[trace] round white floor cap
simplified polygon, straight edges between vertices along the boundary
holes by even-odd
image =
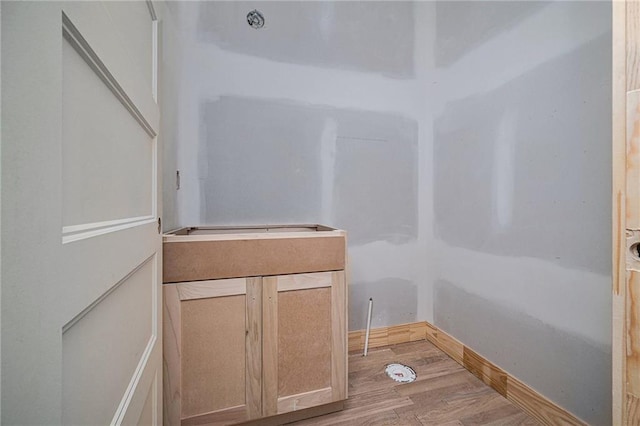
[[[394,363],[386,366],[385,371],[389,377],[397,382],[403,383],[407,383],[412,382],[416,379],[416,374],[414,370],[410,367],[402,364]]]

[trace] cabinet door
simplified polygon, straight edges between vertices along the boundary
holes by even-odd
[[[260,278],[243,278],[239,279],[217,280],[164,285],[165,313],[164,319],[165,353],[165,414],[166,424],[231,424],[260,417],[262,413],[261,400],[262,375],[261,356],[262,326],[261,322],[262,290]]]
[[[346,399],[347,372],[346,327],[346,291],[344,271],[263,277],[263,411],[266,416],[299,410]]]

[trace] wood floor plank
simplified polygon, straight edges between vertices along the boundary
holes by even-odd
[[[492,410],[484,411],[473,414],[460,420],[466,426],[486,425],[490,424],[499,425],[507,419],[511,420],[514,416],[523,414],[521,410],[511,404],[505,404]]]
[[[475,396],[469,399],[462,399],[458,400],[453,403],[444,402],[444,404],[438,404],[438,406],[425,414],[417,417],[421,422],[429,424],[440,425],[452,419],[458,420],[466,417],[474,412],[487,411],[499,407],[502,403],[500,394],[495,393],[495,395],[489,395]]]
[[[361,426],[396,425],[398,424],[399,418],[393,410],[386,410],[384,411],[358,417],[356,421],[350,416],[344,418],[336,417],[322,423],[313,422],[305,423],[309,425],[330,426],[348,426],[354,424]]]
[[[357,426],[361,425],[416,426],[434,425],[441,426],[472,426],[481,425],[504,426],[518,425],[529,426],[540,425],[537,421],[507,400],[426,340],[371,349],[367,357],[363,357],[361,352],[349,354],[349,396],[343,411],[297,422],[291,424],[299,426],[313,425],[320,426]],[[387,377],[384,371],[386,365],[394,362],[403,363],[413,368],[417,375],[417,381],[401,385]]]
[[[396,424],[400,426],[422,426],[422,424],[413,413],[400,414],[396,411],[398,410],[394,410],[398,416],[397,422]]]
[[[397,408],[396,411],[400,416],[411,414],[418,417],[426,415],[428,412],[441,405],[445,405],[447,403],[443,399],[443,395],[465,395],[471,393],[477,392],[477,388],[467,382],[463,382],[443,387],[433,391],[414,394],[410,396],[410,398],[414,405]]]
[[[476,383],[472,383],[468,388],[457,391],[453,393],[442,398],[443,401],[451,405],[456,404],[460,401],[464,403],[468,403],[473,400],[485,398],[485,397],[494,395],[494,391],[483,386],[481,386]],[[511,406],[512,404],[505,399],[504,401],[507,405]]]
[[[457,407],[471,405],[471,402],[484,398],[492,396],[493,392],[475,383],[466,382],[423,393],[410,396],[415,405],[411,407],[402,407],[395,411],[400,412],[411,412],[423,423],[432,423],[435,414],[440,412],[449,413],[444,419],[437,418],[440,421],[447,421],[451,418],[452,419],[460,420],[465,417],[464,413],[454,416],[450,413]]]
[[[485,426],[538,426],[541,424],[539,422],[525,413],[524,412],[520,412],[504,418],[484,423],[475,423]]]
[[[411,400],[405,396],[400,395],[394,388],[387,388],[389,387],[357,395],[349,398],[345,403],[345,410],[353,409],[364,406],[371,406],[381,404],[385,405],[389,409],[393,409],[406,405]]]
[[[390,405],[385,403],[379,403],[368,406],[362,406],[344,410],[340,412],[330,414],[294,423],[292,423],[299,426],[304,425],[325,426],[342,425],[358,425],[369,424],[375,418],[384,418],[393,420],[397,420],[398,416],[394,410],[389,408]],[[408,398],[401,404],[412,404]]]
[[[407,396],[429,392],[435,391],[458,384],[469,384],[470,380],[466,370],[462,369],[457,371],[453,371],[449,374],[441,375],[431,379],[419,380],[399,386],[397,390],[399,394]]]

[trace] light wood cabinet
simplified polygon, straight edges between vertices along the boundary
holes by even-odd
[[[325,264],[325,271],[217,279],[214,273],[206,273],[215,279],[164,283],[164,424],[234,424],[289,413],[289,418],[304,418],[304,414],[315,415],[340,409],[347,396],[347,339],[346,306],[347,290],[344,266],[344,231],[330,230],[324,238],[340,236],[342,240],[342,261]],[[247,233],[240,234],[242,240],[231,238],[233,242],[244,241],[251,251],[252,239],[274,243],[282,249],[291,233],[280,232],[275,236]],[[289,256],[284,265],[276,265],[275,269],[281,271],[305,269],[304,259],[298,262]],[[165,238],[165,257],[167,242],[187,244],[186,239]],[[312,236],[313,244],[319,248],[317,239],[324,236]],[[296,232],[295,242],[306,236]],[[182,271],[189,271],[191,267],[180,264]],[[334,241],[324,247],[340,247]],[[184,245],[178,250],[193,250]],[[256,259],[243,263],[245,268]]]

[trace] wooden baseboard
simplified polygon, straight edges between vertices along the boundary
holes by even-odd
[[[371,329],[369,339],[369,348],[373,348],[387,346],[396,344],[424,340],[427,338],[427,322],[417,322],[411,323],[379,328]],[[364,348],[366,330],[358,330],[349,332],[348,337],[348,348],[349,352],[356,351],[362,351]]]
[[[527,385],[437,327],[427,322],[412,323],[374,329],[370,330],[369,347],[371,348],[422,340],[428,340],[465,368],[514,404],[545,425],[587,425],[587,423],[577,417],[551,401]],[[363,350],[365,330],[349,331],[349,351]]]

